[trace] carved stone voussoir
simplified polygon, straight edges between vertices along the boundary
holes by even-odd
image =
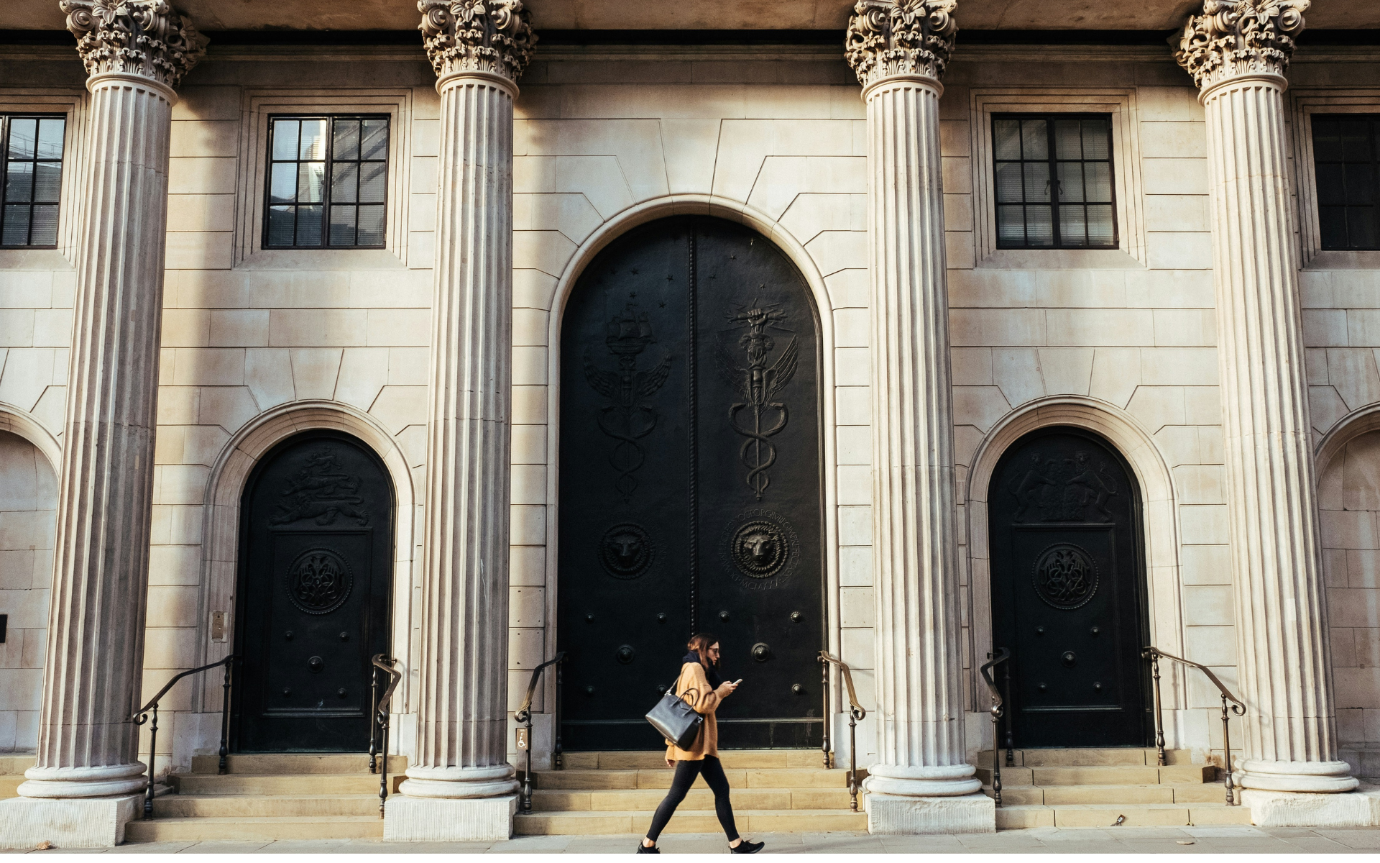
[[[418,7],[423,16],[419,27],[424,37],[424,45],[438,77],[469,71],[490,72],[515,81],[527,67],[537,38],[531,29],[530,14],[519,0],[419,0]]]
[[[66,26],[78,39],[77,49],[89,75],[115,73],[139,75],[170,87],[176,87],[184,76],[204,55],[208,40],[198,32],[188,19],[162,0],[60,0],[60,8],[67,16]]]
[[[936,79],[941,78],[950,58],[958,28],[953,15],[957,0],[858,0],[849,22],[846,37],[846,58],[864,87],[889,77],[901,75],[920,75]]]
[[[1288,68],[1297,36],[1305,29],[1304,14],[1311,6],[1311,0],[1204,0],[1202,15],[1191,15],[1181,38],[1175,60],[1191,74],[1199,88],[1205,89],[1225,80],[1246,75],[1271,74],[1284,75]]]

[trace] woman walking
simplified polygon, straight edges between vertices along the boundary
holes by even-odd
[[[700,731],[689,749],[681,749],[668,739],[667,765],[676,769],[670,790],[655,812],[650,829],[638,847],[637,853],[660,853],[655,843],[698,776],[703,776],[714,795],[717,817],[728,839],[731,853],[751,854],[761,850],[765,843],[743,840],[737,833],[729,797],[730,788],[718,756],[716,710],[722,700],[733,693],[740,682],[723,682],[717,671],[721,648],[714,636],[702,632],[691,637],[674,692],[705,718]]]

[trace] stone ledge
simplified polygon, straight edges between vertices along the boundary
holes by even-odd
[[[1346,792],[1334,794],[1283,792],[1246,789],[1241,792],[1242,805],[1250,809],[1255,826],[1272,827],[1365,827],[1380,824],[1380,788],[1367,792]]]
[[[384,842],[486,841],[511,839],[518,800],[516,795],[491,798],[452,799],[411,797],[399,795],[388,798],[385,806]]]
[[[16,798],[0,801],[0,848],[29,850],[46,841],[57,849],[112,847],[123,843],[126,824],[135,818],[142,800],[142,794],[108,798]]]
[[[865,798],[869,833],[893,835],[994,833],[996,829],[996,808],[992,799],[980,793],[954,797],[906,797],[870,794]]]

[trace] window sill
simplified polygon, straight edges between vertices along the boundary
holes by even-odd
[[[405,269],[405,265],[392,250],[386,249],[256,249],[247,258],[236,265],[236,269],[292,269],[322,271],[382,269]]]
[[[75,266],[59,249],[45,248],[0,248],[0,270],[72,270]]]
[[[1037,270],[1087,269],[1144,269],[1144,264],[1121,249],[1000,249],[993,252],[977,263],[977,269],[1014,269]]]
[[[1317,251],[1303,269],[1308,270],[1374,269],[1380,269],[1380,251]]]

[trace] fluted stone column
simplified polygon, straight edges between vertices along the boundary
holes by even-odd
[[[399,796],[388,801],[384,836],[394,840],[507,839],[517,807],[515,768],[506,761],[511,364],[513,99],[533,41],[527,14],[518,0],[460,5],[444,0],[421,0],[422,30],[441,93],[441,138],[429,401],[420,678],[416,751]]]
[[[1303,351],[1293,204],[1289,190],[1284,98],[1287,67],[1310,0],[1285,0],[1260,9],[1242,0],[1208,0],[1206,13],[1189,19],[1177,57],[1199,85],[1206,118],[1214,242],[1218,345],[1240,689],[1247,707],[1241,780],[1244,802],[1259,825],[1365,823],[1370,818],[1366,799],[1348,792],[1358,784],[1338,758]]]
[[[60,478],[54,573],[36,763],[0,816],[0,846],[27,847],[46,839],[63,848],[118,843],[145,785],[145,767],[138,760],[139,731],[130,719],[141,697],[163,282],[169,148],[174,87],[203,53],[205,42],[187,20],[158,0],[130,0],[116,11],[85,0],[63,0],[62,7],[90,77],[85,162],[79,168],[82,205],[67,216],[84,211],[78,242],[78,275]]]
[[[994,806],[966,761],[954,489],[954,458],[938,102],[943,90],[940,80],[957,32],[952,0],[925,0],[900,4],[886,0],[863,0],[849,23],[846,55],[861,81],[867,108],[872,361],[872,441],[876,632],[876,684],[879,763],[869,767],[867,807],[871,833],[992,832],[995,828]]]

